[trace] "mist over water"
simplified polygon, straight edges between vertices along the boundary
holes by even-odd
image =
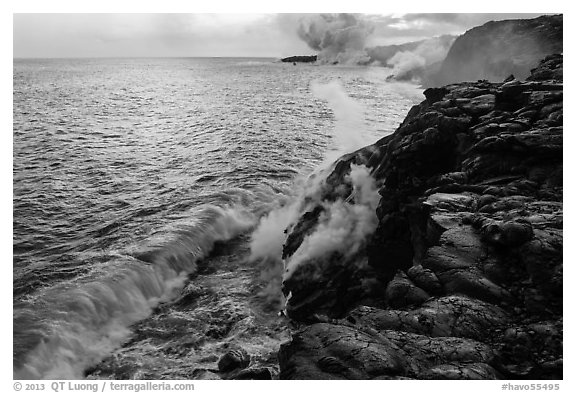
[[[274,325],[280,296],[277,287],[283,231],[295,218],[295,204],[302,195],[313,194],[322,174],[309,179],[309,175],[333,153],[358,148],[393,131],[422,93],[412,85],[384,83],[387,74],[370,67],[298,67],[256,59],[127,59],[119,60],[15,60],[14,65],[14,301],[14,378],[82,378],[85,372],[121,346],[151,361],[150,370],[162,369],[174,378],[180,365],[169,344],[179,340],[177,325],[158,326],[159,321],[189,320],[185,325],[201,334],[208,312],[224,315],[220,308],[240,310],[227,337],[211,333],[188,353],[187,362],[201,361],[208,353],[219,353],[224,342],[233,338],[250,344],[263,356],[277,344],[253,333]],[[171,303],[185,293],[192,282],[208,291],[184,312]],[[358,199],[370,188],[362,168],[357,168],[351,181],[358,186]],[[130,363],[127,359],[121,366],[110,366],[111,370],[125,369]],[[159,352],[165,354],[161,363],[153,359]],[[239,328],[250,321],[257,327]],[[137,374],[152,379],[157,374]],[[224,287],[228,292],[211,293]]]

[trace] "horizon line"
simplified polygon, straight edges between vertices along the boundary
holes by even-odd
[[[13,55],[13,60],[55,60],[62,59],[60,60],[73,59],[148,59],[152,58],[159,59],[178,58],[182,59],[187,58],[208,59],[223,58],[250,58],[273,59],[280,59],[285,57],[277,56],[155,56],[150,56],[64,56],[46,57],[24,56],[14,57]]]

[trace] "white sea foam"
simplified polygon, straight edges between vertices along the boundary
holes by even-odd
[[[31,300],[31,306],[41,314],[43,309],[50,309],[50,314],[43,321],[43,340],[26,357],[22,366],[14,372],[14,379],[79,379],[86,368],[95,364],[130,336],[130,325],[148,316],[159,303],[172,299],[182,287],[189,273],[195,272],[197,261],[207,256],[215,242],[228,240],[247,230],[253,223],[251,217],[234,210],[211,207],[205,209],[195,224],[188,223],[175,232],[173,240],[165,240],[142,257],[145,261],[127,256],[110,261],[101,266],[86,277],[80,277],[73,282],[55,286],[42,291]]]

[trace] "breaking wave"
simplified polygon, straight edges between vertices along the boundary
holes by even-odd
[[[198,261],[208,256],[216,242],[230,240],[253,226],[253,217],[242,211],[211,206],[205,206],[188,222],[182,222],[158,235],[144,251],[130,255],[117,255],[107,262],[98,266],[87,275],[72,281],[43,290],[25,302],[24,307],[14,307],[15,340],[20,342],[20,347],[34,347],[19,363],[14,374],[14,379],[77,379],[82,377],[83,370],[99,361],[112,350],[126,341],[130,334],[129,326],[151,314],[152,310],[160,303],[172,299],[182,287],[189,274],[196,272]]]

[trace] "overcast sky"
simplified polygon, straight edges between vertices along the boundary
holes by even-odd
[[[297,31],[302,15],[298,14],[13,14],[13,54],[14,58],[29,57],[209,57],[215,56],[280,57],[298,54],[315,54],[298,36]],[[473,27],[494,20],[537,17],[537,14],[365,14],[359,16],[374,27],[367,41],[367,46],[406,42],[443,34],[460,34]]]

